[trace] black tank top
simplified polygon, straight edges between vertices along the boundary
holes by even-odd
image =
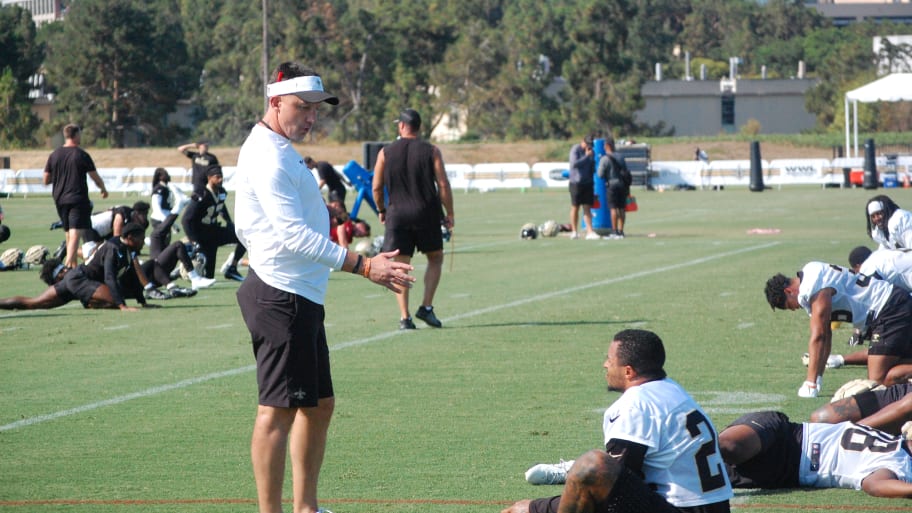
[[[389,198],[386,215],[390,223],[404,225],[438,225],[442,217],[442,208],[436,185],[434,170],[434,147],[429,142],[412,138],[401,138],[384,148],[385,168],[384,176]]]

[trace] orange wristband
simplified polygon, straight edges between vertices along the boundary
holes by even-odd
[[[366,258],[364,261],[361,271],[362,276],[369,279],[370,278],[369,274],[371,269],[371,258]]]

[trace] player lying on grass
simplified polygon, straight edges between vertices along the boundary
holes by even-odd
[[[871,496],[890,498],[912,498],[912,457],[908,443],[902,436],[894,435],[866,425],[869,419],[864,419],[862,424],[843,422],[835,424],[790,422],[785,413],[769,411],[745,414],[719,434],[719,447],[728,470],[733,487],[773,489],[788,488],[842,488],[863,490]]]
[[[0,299],[0,309],[13,310],[49,309],[61,306],[77,299],[87,308],[99,309],[106,308],[133,311],[138,309],[125,305],[124,290],[133,289],[135,300],[144,307],[157,306],[146,304],[143,289],[153,289],[141,268],[136,256],[144,245],[144,227],[134,223],[127,223],[120,237],[103,242],[88,261],[70,270],[57,259],[47,260],[42,269],[40,278],[51,286],[37,297],[31,298],[22,296]],[[139,282],[140,286],[131,287],[129,283],[130,278]]]

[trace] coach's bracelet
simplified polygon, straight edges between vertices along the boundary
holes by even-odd
[[[371,258],[366,258],[364,262],[363,269],[362,267],[361,273],[363,277],[370,279],[371,262]]]
[[[357,258],[357,260],[351,271],[352,274],[360,274],[363,262],[363,256],[359,254]]]

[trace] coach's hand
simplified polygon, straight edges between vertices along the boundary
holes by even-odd
[[[363,275],[373,282],[382,285],[395,292],[399,292],[399,288],[411,288],[416,279],[408,273],[414,269],[409,263],[399,261],[394,259],[398,254],[398,250],[390,252],[380,253],[364,262]]]

